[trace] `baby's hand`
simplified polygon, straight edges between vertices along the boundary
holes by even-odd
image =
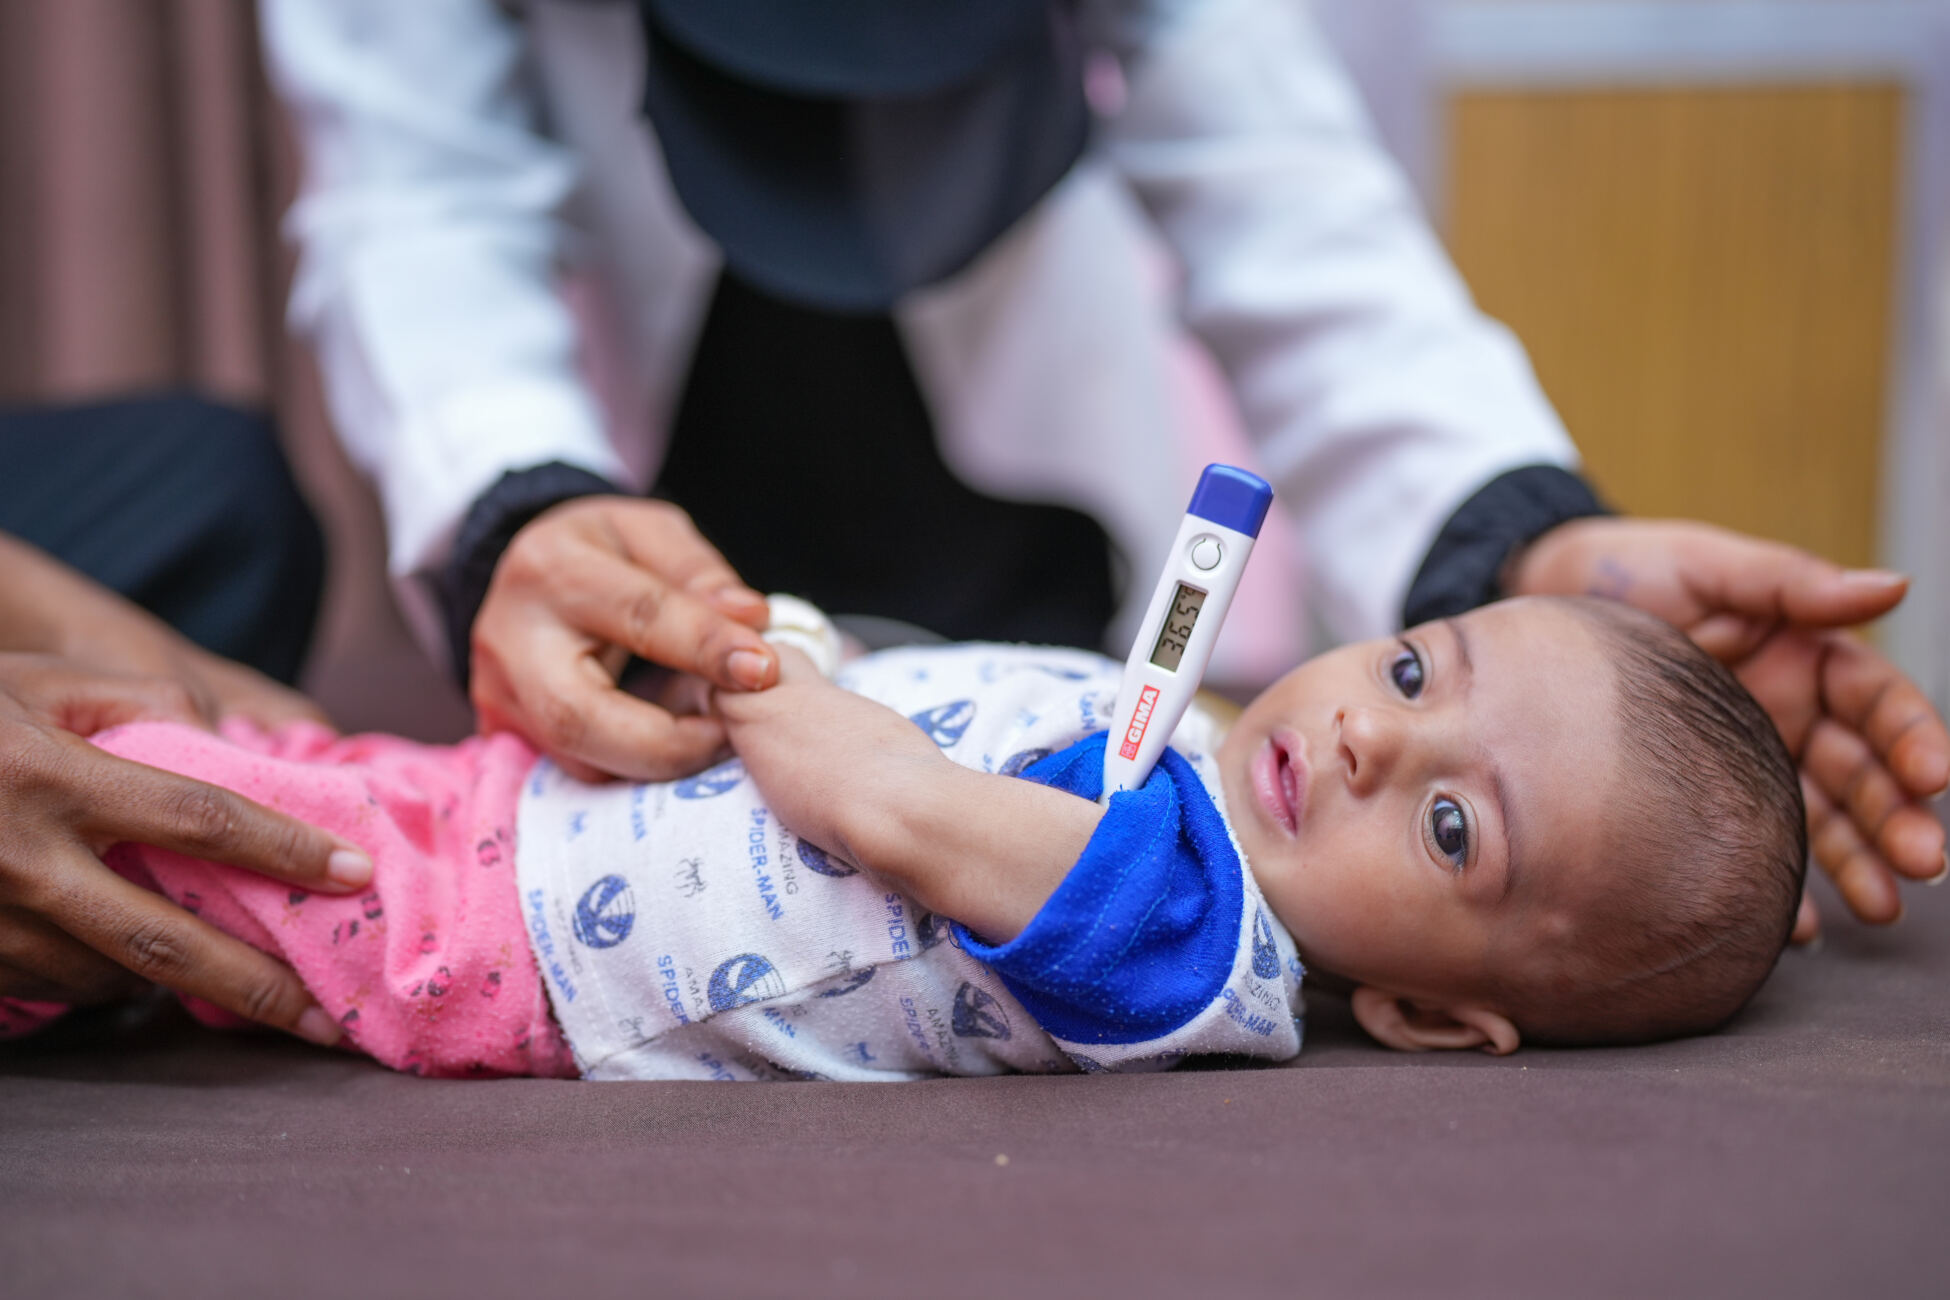
[[[1083,852],[1102,812],[1096,804],[1051,787],[959,767],[908,717],[826,681],[798,650],[779,646],[782,673],[778,686],[752,693],[714,693],[712,703],[736,750],[783,824],[809,841],[898,888],[927,910],[954,918],[991,942],[1008,942],[1030,922]]]
[[[901,808],[912,805],[915,783],[952,777],[954,766],[919,728],[891,708],[832,684],[797,647],[780,645],[781,676],[777,685],[760,692],[713,692],[710,707],[724,722],[731,744],[782,823],[804,838],[856,866],[875,867],[879,839],[899,821]]]

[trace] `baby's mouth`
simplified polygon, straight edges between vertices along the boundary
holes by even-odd
[[[1308,770],[1298,737],[1284,731],[1271,735],[1253,762],[1252,778],[1256,795],[1269,816],[1291,836],[1296,836],[1298,824],[1305,811],[1308,780]]]

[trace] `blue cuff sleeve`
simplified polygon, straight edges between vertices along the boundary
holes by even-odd
[[[992,947],[958,925],[957,934],[966,952],[992,967],[1029,1013],[1051,1034],[1074,1043],[1126,1044],[1162,1037],[1192,1020],[1221,994],[1240,949],[1244,870],[1218,809],[1191,764],[1168,748],[1142,789],[1116,794],[1078,862],[1029,925],[1012,942]],[[1105,733],[1098,733],[1027,768],[1022,777],[1094,800],[1101,794]]]

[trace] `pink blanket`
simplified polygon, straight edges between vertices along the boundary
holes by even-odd
[[[271,735],[246,725],[228,725],[222,737],[172,724],[136,724],[99,734],[94,742],[119,756],[207,780],[345,837],[369,853],[376,869],[370,890],[355,896],[311,894],[259,876],[145,846],[117,845],[107,859],[116,870],[292,966],[354,1047],[397,1069],[438,1076],[498,1074],[573,1076],[576,1070],[551,1014],[523,929],[514,874],[514,826],[519,787],[537,756],[508,734],[471,739],[456,746],[425,746],[386,736],[335,737],[323,728],[299,725]],[[0,1031],[21,1032],[53,1009],[0,1003]],[[214,1007],[191,1006],[210,1023],[238,1023]]]

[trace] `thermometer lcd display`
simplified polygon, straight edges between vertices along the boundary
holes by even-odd
[[[1206,598],[1206,593],[1183,583],[1179,583],[1150,658],[1151,664],[1172,672],[1177,671]]]

